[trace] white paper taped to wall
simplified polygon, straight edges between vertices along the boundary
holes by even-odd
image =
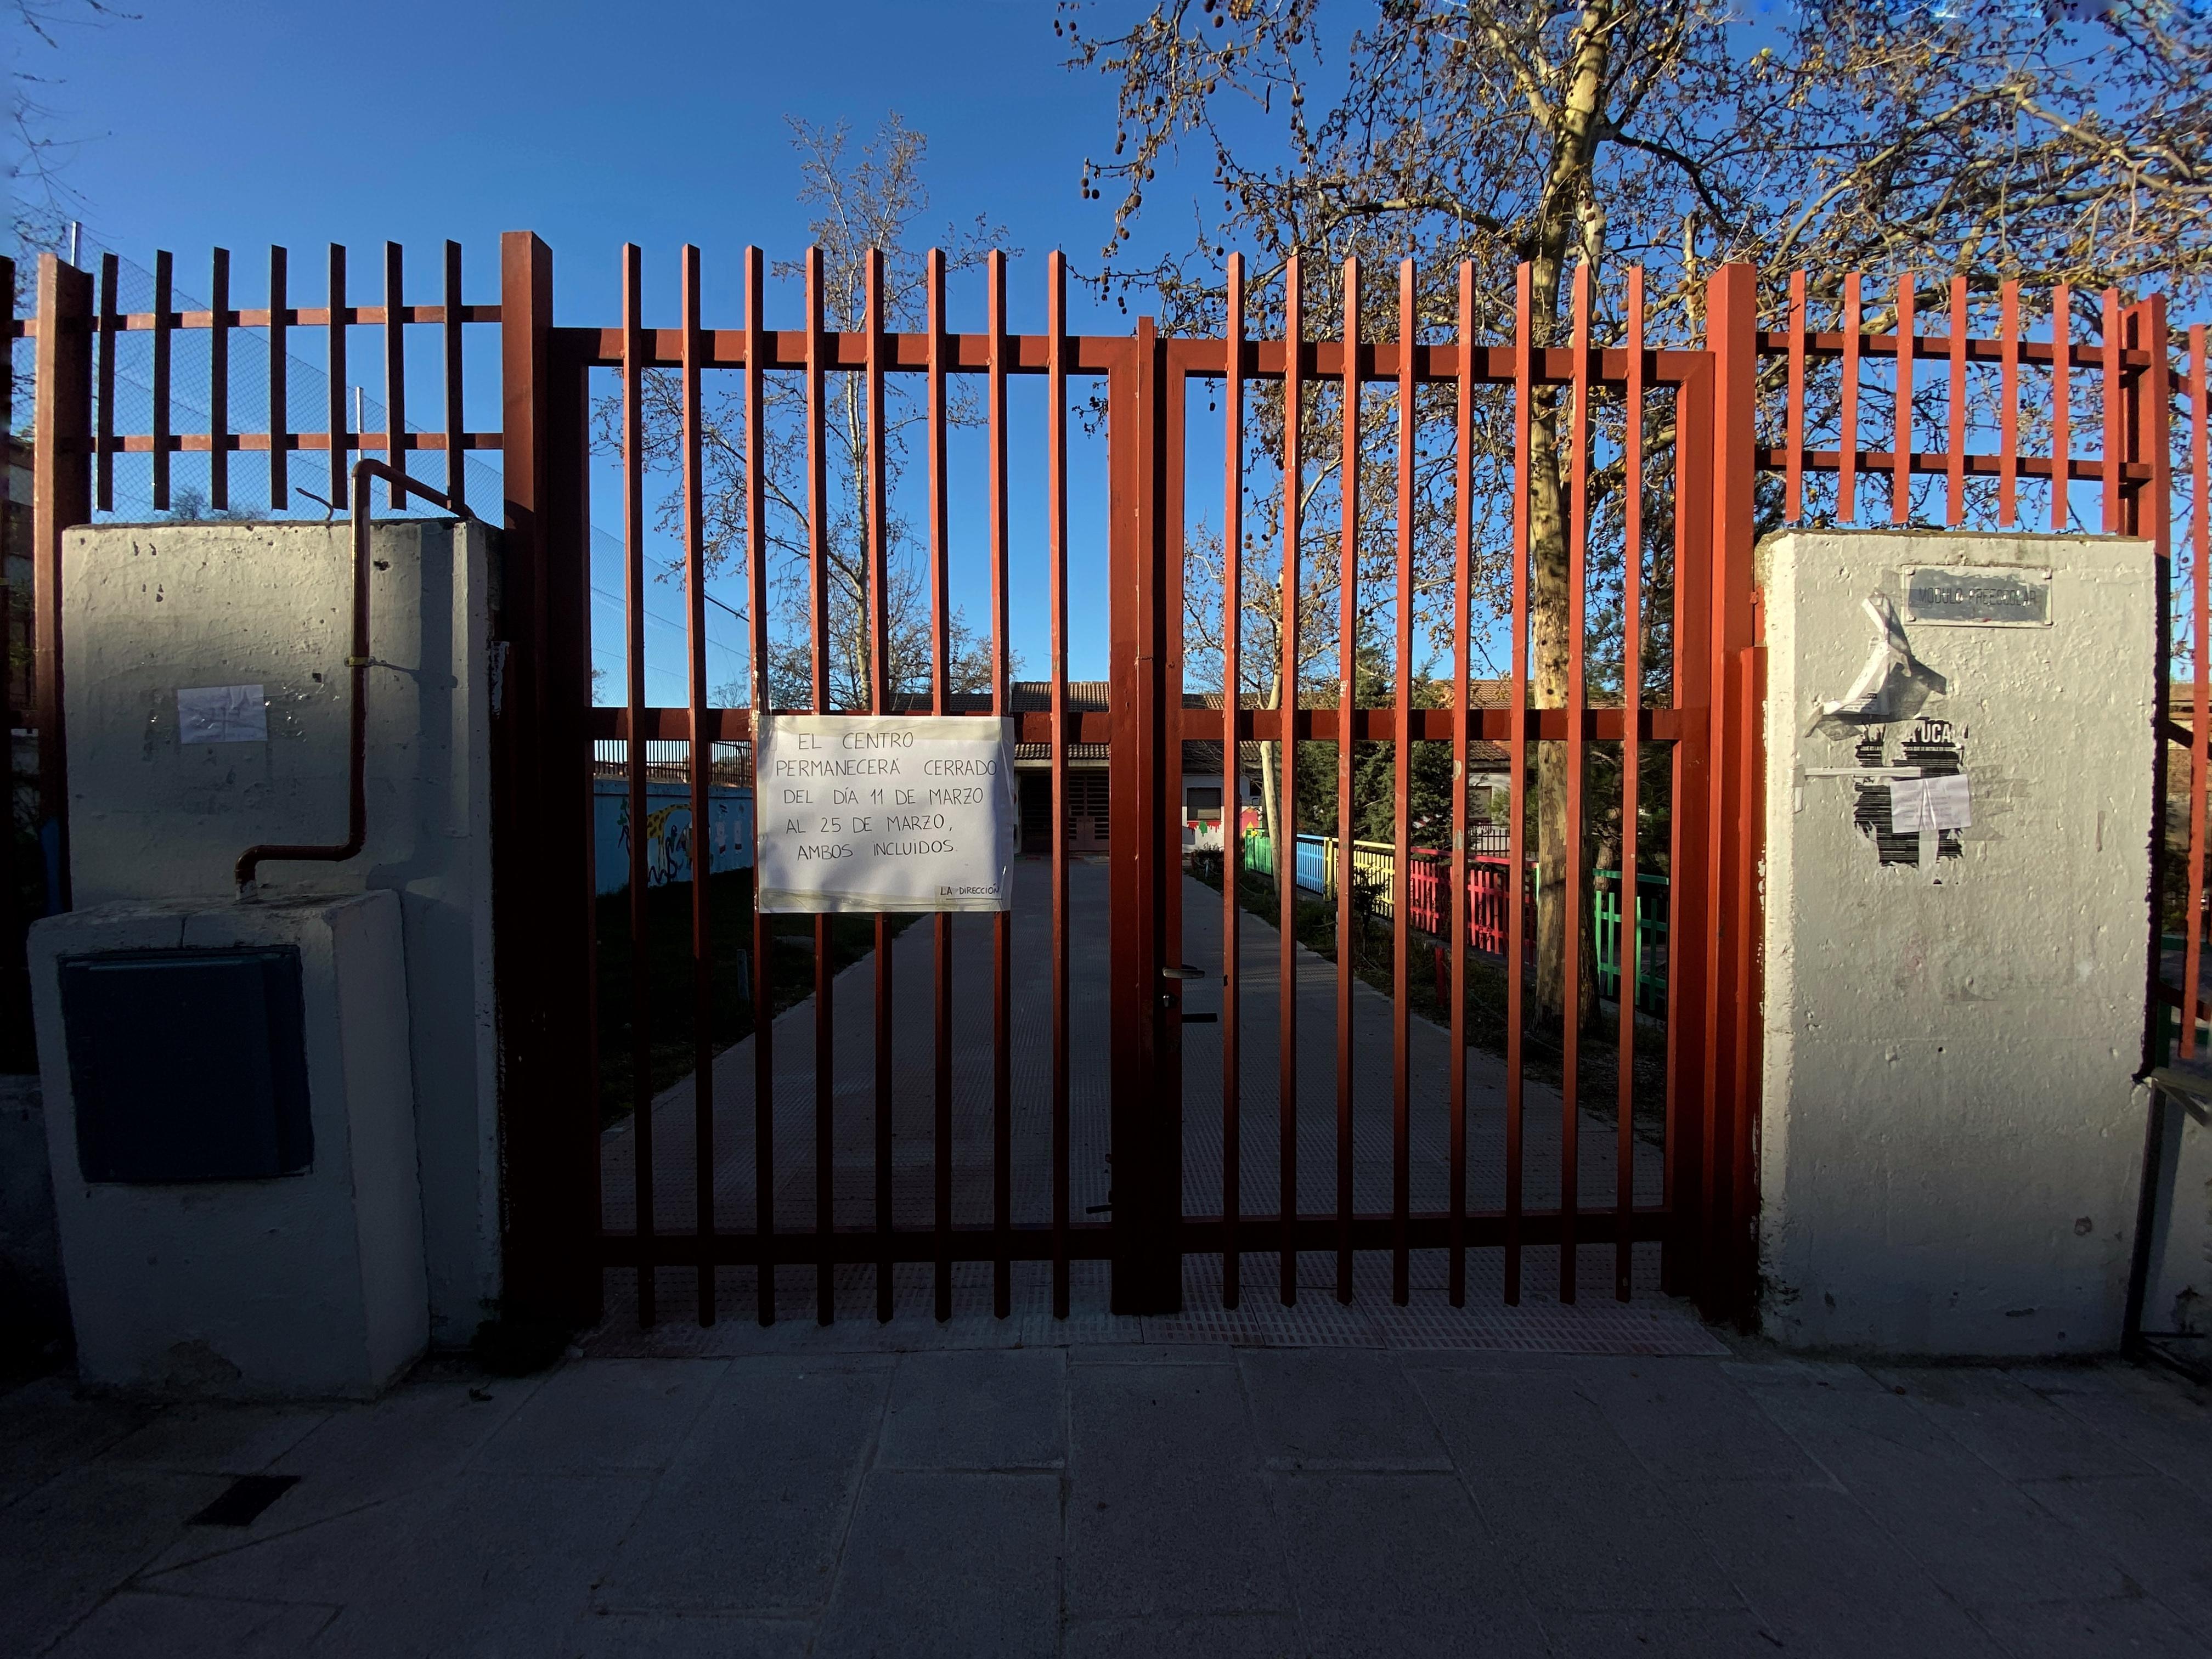
[[[1897,835],[1931,835],[1940,831],[1962,830],[1972,826],[1970,789],[1966,775],[1962,773],[1891,781],[1890,787],[1892,829]]]
[[[177,690],[179,736],[181,744],[266,741],[268,738],[267,705],[263,684],[254,684]]]

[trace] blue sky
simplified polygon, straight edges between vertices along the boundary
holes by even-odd
[[[890,110],[928,136],[932,224],[988,214],[1024,254],[1012,272],[1014,326],[1041,325],[1043,252],[1060,246],[1078,270],[1096,268],[1109,204],[1082,200],[1077,185],[1085,154],[1111,148],[1112,88],[1101,77],[1066,71],[1048,0],[851,0],[838,5],[667,3],[613,8],[557,0],[396,0],[370,9],[251,0],[133,0],[137,18],[64,33],[60,52],[32,49],[26,67],[48,77],[57,131],[80,139],[68,172],[93,235],[143,265],[158,247],[176,252],[179,289],[204,294],[206,249],[217,243],[234,250],[235,303],[259,304],[266,244],[290,247],[295,304],[319,301],[323,244],[349,244],[357,296],[372,299],[380,243],[397,239],[427,278],[443,238],[464,243],[471,299],[493,298],[499,233],[536,229],[555,249],[559,320],[610,324],[618,320],[620,245],[634,240],[646,250],[648,321],[675,321],[675,251],[687,240],[703,248],[709,322],[738,323],[738,253],[750,241],[775,258],[796,256],[807,238],[786,116],[870,131]],[[1104,672],[1103,589],[1097,581],[1097,469],[1079,459],[1073,499],[1077,675]],[[956,594],[980,624],[984,607],[975,523],[980,444],[955,449]],[[1046,670],[1042,586],[1017,573],[1013,630],[1025,673]],[[1035,531],[1042,448],[1016,434],[1017,541]],[[672,631],[650,647],[653,702],[672,701]],[[595,468],[594,521],[610,530],[621,523],[613,473]],[[955,298],[955,326],[980,324],[981,282]],[[362,330],[353,343],[356,373],[374,374],[375,333]],[[1075,292],[1074,325],[1122,330]],[[1042,428],[1042,397],[1017,398],[1017,421]],[[1161,212],[1153,227],[1186,234],[1188,216]],[[796,298],[787,297],[769,315],[795,325]],[[678,616],[676,592],[663,587],[653,608]],[[603,546],[599,583],[620,586]],[[494,390],[479,374],[470,403]],[[319,353],[319,333],[294,349]]]
[[[1031,252],[1062,245],[1079,263],[1095,264],[1108,204],[1080,201],[1076,185],[1085,149],[1110,149],[1112,101],[1104,81],[1062,70],[1049,0],[844,0],[837,5],[663,3],[614,8],[567,0],[393,0],[368,9],[251,0],[132,0],[138,20],[68,32],[59,53],[27,52],[26,68],[55,73],[58,131],[83,137],[70,178],[88,201],[85,218],[110,241],[185,250],[282,241],[301,251],[335,240],[364,249],[387,237],[424,247],[449,235],[487,253],[502,229],[535,228],[561,256],[561,298],[576,319],[611,316],[618,292],[616,249],[629,239],[653,252],[698,241],[712,269],[750,240],[780,254],[805,240],[784,117],[871,127],[891,109],[928,136],[933,204],[949,219],[988,211]]]

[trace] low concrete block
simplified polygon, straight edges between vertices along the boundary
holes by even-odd
[[[428,1313],[398,897],[388,890],[254,902],[122,902],[46,919],[30,931],[30,960],[58,1216],[82,1377],[97,1386],[163,1395],[230,1397],[363,1397],[376,1394],[423,1352]],[[294,947],[300,956],[313,1159],[306,1172],[257,1180],[146,1184],[88,1181],[82,1166],[60,989],[61,962],[126,951],[218,950],[273,945]]]

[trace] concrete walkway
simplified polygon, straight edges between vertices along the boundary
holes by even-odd
[[[1621,1352],[1705,1352],[1711,1346],[1682,1310],[1658,1296],[1656,1246],[1637,1252],[1633,1313],[1612,1302],[1613,1263],[1609,1246],[1579,1251],[1580,1308],[1559,1307],[1557,1249],[1528,1252],[1527,1313],[1505,1309],[1501,1251],[1474,1251],[1469,1261],[1474,1313],[1445,1309],[1443,1252],[1417,1253],[1413,1271],[1435,1342]],[[1049,866],[1031,860],[1016,864],[1010,968],[1012,1214],[1017,1225],[1050,1221],[1051,961]],[[1102,863],[1078,863],[1070,868],[1071,1190],[1075,1219],[1096,1219],[1109,1194],[1108,872]],[[892,951],[893,1212],[901,1228],[927,1229],[933,1214],[934,921],[925,917],[898,936]],[[989,1223],[993,1172],[990,918],[952,917],[953,1214],[960,1225]],[[1278,933],[1261,917],[1240,916],[1241,1167],[1245,1214],[1273,1214],[1277,1202],[1279,1145]],[[833,986],[833,1192],[839,1225],[866,1225],[874,1217],[874,963],[869,958],[842,973]],[[1336,1206],[1336,967],[1300,946],[1297,960],[1297,1143],[1301,1212],[1328,1215]],[[775,1223],[780,1230],[804,1233],[814,1226],[817,1031],[811,998],[781,1014],[773,1026]],[[1359,1212],[1386,1215],[1391,1206],[1392,1001],[1357,980],[1353,995],[1353,1187]],[[1448,1206],[1450,1039],[1443,1027],[1414,1017],[1409,1036],[1410,1208],[1440,1212]],[[714,1076],[714,1218],[719,1229],[750,1230],[756,1209],[752,1040],[720,1055]],[[1222,1024],[1184,1026],[1184,1187],[1187,1213],[1218,1214],[1223,1202]],[[656,1230],[687,1233],[698,1224],[694,1085],[688,1077],[659,1096],[653,1115]],[[1474,1209],[1501,1209],[1505,1188],[1505,1075],[1500,1060],[1471,1048],[1459,1057],[1468,1076],[1468,1201]],[[610,1273],[606,1335],[593,1352],[693,1353],[700,1340],[673,1328],[695,1305],[695,1275],[667,1270],[658,1298],[671,1325],[649,1342],[635,1340],[635,1273]],[[1205,970],[1184,995],[1190,1012],[1222,1013],[1221,895],[1186,878],[1181,960]],[[1524,1098],[1526,1203],[1544,1209],[1559,1202],[1564,1113],[1558,1091],[1531,1079]],[[1585,1208],[1608,1209],[1615,1200],[1617,1109],[1609,1098],[1578,1112],[1577,1193]],[[626,1121],[602,1137],[605,1224],[622,1231],[636,1224],[636,1134]],[[708,1352],[748,1352],[756,1288],[751,1273],[726,1271],[717,1280],[724,1326]],[[1258,1341],[1340,1340],[1330,1324],[1267,1316],[1248,1293],[1246,1314],[1214,1334]],[[1193,1261],[1185,1304],[1194,1316],[1222,1313],[1219,1261]],[[872,1273],[852,1268],[838,1279],[839,1316],[874,1320]],[[1638,1203],[1662,1197],[1661,1148],[1639,1137],[1632,1169]],[[784,1269],[778,1289],[781,1316],[811,1316],[812,1270]],[[928,1275],[900,1272],[900,1309],[928,1318]],[[1362,1257],[1358,1297],[1388,1303],[1380,1256]],[[1275,1256],[1248,1255],[1243,1282],[1273,1295]],[[1018,1279],[1024,1315],[1046,1306],[1047,1278],[1026,1272]],[[1331,1257],[1309,1253],[1301,1279],[1322,1291],[1334,1285]],[[1025,1342],[1055,1340],[1030,1322]],[[1073,1340],[1115,1340],[1106,1326]],[[988,1281],[963,1270],[962,1291]],[[1123,1338],[1152,1340],[1130,1322]]]
[[[1875,1371],[1772,1358],[1636,1359],[1192,1346],[573,1361],[539,1380],[498,1381],[435,1368],[372,1407],[143,1410],[77,1398],[53,1378],[0,1395],[0,1651],[87,1659],[373,1656],[377,1659],[729,1659],[735,1656],[2203,1656],[2212,1600],[2212,1404],[2168,1378],[2123,1367]],[[242,1474],[298,1477],[246,1527],[187,1523]]]

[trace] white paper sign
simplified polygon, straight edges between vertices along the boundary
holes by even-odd
[[[1972,826],[1971,800],[1967,777],[1963,773],[1892,781],[1890,787],[1892,829],[1898,835],[1925,834],[1965,829]]]
[[[758,727],[756,776],[760,908],[768,912],[1001,911],[1010,908],[1015,799],[1010,744],[1005,722],[994,716],[845,715],[766,715]]]
[[[252,684],[177,690],[179,743],[185,744],[257,742],[268,740],[267,706],[263,684]]]

